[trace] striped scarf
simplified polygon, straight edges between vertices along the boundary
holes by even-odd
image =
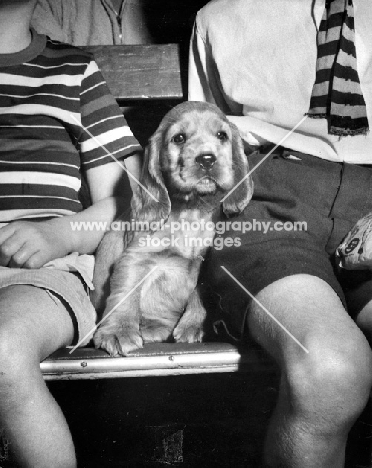
[[[316,118],[328,118],[328,132],[333,135],[350,136],[367,133],[369,129],[365,102],[363,96],[357,71],[356,54],[354,39],[354,13],[352,0],[326,0],[326,4],[318,34],[318,50],[316,79],[313,89],[310,104],[309,117]]]

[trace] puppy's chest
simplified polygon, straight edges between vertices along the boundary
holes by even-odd
[[[215,234],[214,225],[211,219],[211,214],[202,215],[199,210],[185,210],[175,215],[172,214],[165,225],[162,235],[167,236],[171,239],[170,250],[184,258],[193,259],[203,255],[207,249],[213,245],[213,241]]]

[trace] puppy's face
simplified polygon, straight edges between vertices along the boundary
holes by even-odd
[[[217,106],[203,102],[187,101],[176,106],[166,114],[155,133],[151,137],[145,151],[145,157],[141,179],[141,189],[134,192],[132,207],[140,219],[167,219],[175,201],[179,205],[187,201],[189,209],[192,202],[197,207],[216,208],[222,201],[222,209],[227,217],[242,212],[252,197],[253,183],[249,176],[247,160],[238,128],[230,122]]]
[[[161,167],[169,192],[187,194],[191,193],[201,195],[214,194],[218,191],[226,192],[234,186],[233,150],[232,143],[233,137],[231,127],[227,120],[210,110],[200,110],[194,109],[184,113],[175,121],[170,123],[163,133],[163,139],[161,161]]]

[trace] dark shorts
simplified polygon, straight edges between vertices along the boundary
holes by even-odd
[[[254,182],[254,196],[244,213],[232,220],[245,226],[246,232],[239,231],[239,224],[230,225],[226,232],[216,236],[223,242],[233,246],[211,249],[204,270],[208,282],[217,295],[224,322],[233,336],[239,337],[243,331],[249,296],[227,274],[220,266],[224,266],[253,296],[273,282],[290,275],[307,274],[321,278],[333,288],[345,304],[344,291],[354,278],[364,281],[369,272],[364,272],[361,279],[354,271],[341,275],[334,265],[334,252],[347,233],[360,218],[372,210],[372,169],[369,167],[326,161],[316,157],[292,151],[281,150],[266,159],[252,174]],[[248,157],[251,169],[264,158],[264,154],[254,153]]]

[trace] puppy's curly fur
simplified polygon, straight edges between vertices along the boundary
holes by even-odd
[[[126,247],[118,233],[108,234],[97,257],[96,279],[100,273],[109,274],[107,263],[107,249],[118,258],[114,266],[110,283],[110,292],[103,315],[105,319],[94,335],[95,346],[107,350],[111,356],[125,355],[146,343],[173,339],[178,342],[196,342],[202,339],[206,312],[199,297],[197,285],[199,271],[205,250],[213,243],[214,231],[203,228],[220,207],[222,198],[235,187],[234,191],[222,202],[222,209],[227,217],[240,212],[247,206],[252,195],[253,184],[248,175],[248,162],[238,130],[215,105],[199,102],[185,102],[175,107],[165,116],[146,149],[141,184],[134,192],[132,202],[132,215],[137,222],[150,227],[153,222],[165,222],[162,229],[130,233],[132,238]],[[172,231],[176,223],[200,227],[197,229]],[[102,277],[97,280],[102,284]]]

